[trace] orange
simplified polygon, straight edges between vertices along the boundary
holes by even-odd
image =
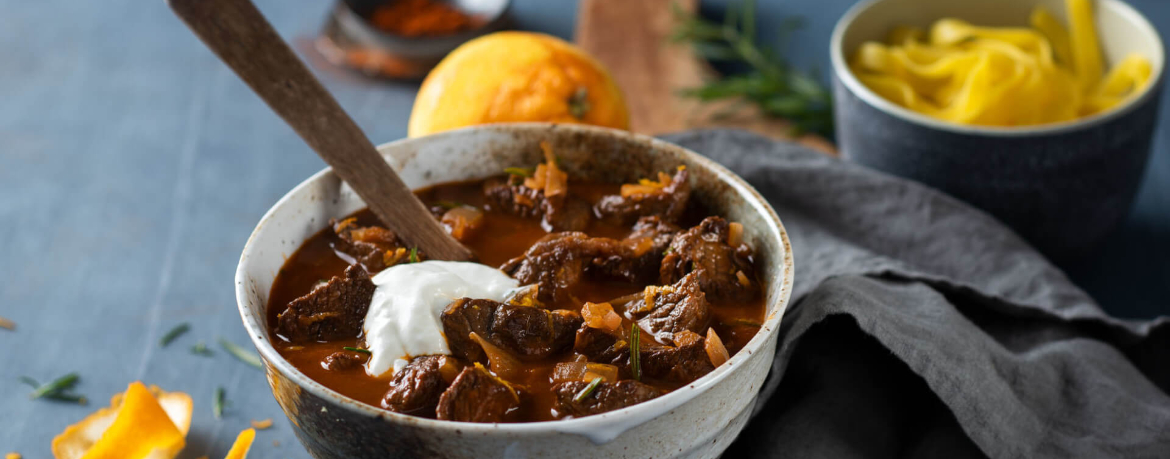
[[[554,37],[536,33],[510,31],[494,33],[469,41],[453,51],[438,64],[425,79],[416,98],[409,122],[408,135],[414,137],[472,125],[503,122],[540,121],[589,124],[624,129],[629,129],[629,114],[621,92],[606,69],[598,62],[573,45]]]

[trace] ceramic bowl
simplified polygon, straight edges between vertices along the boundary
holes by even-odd
[[[541,159],[540,141],[549,141],[569,175],[607,181],[627,182],[684,164],[690,172],[696,198],[716,213],[744,224],[746,241],[754,247],[765,288],[767,319],[758,334],[726,364],[688,385],[649,402],[595,416],[560,421],[513,424],[481,424],[431,420],[394,413],[352,400],[310,379],[279,356],[270,341],[264,312],[272,282],[287,257],[331,218],[342,217],[366,206],[329,168],[314,175],[289,192],[266,213],[246,243],[236,274],[236,295],[243,323],[265,363],[267,377],[277,401],[290,419],[295,433],[313,457],[320,459],[439,457],[462,458],[509,457],[639,458],[716,457],[744,427],[774,357],[780,321],[787,305],[793,277],[793,259],[786,233],[774,211],[747,183],[716,163],[680,147],[656,139],[604,128],[527,123],[481,126],[389,143],[378,149],[412,189],[457,180],[480,179],[499,174],[504,167],[538,163]]]
[[[830,51],[833,68],[837,137],[844,157],[870,167],[931,185],[992,213],[1027,238],[1043,252],[1058,260],[1077,258],[1094,249],[1128,213],[1148,160],[1162,86],[1165,56],[1162,41],[1153,26],[1129,5],[1117,0],[1096,0],[1096,22],[1106,63],[1114,62],[1132,51],[1150,59],[1154,71],[1151,85],[1125,106],[1075,122],[1019,128],[996,128],[961,125],[930,118],[892,103],[865,87],[851,72],[846,61],[864,40],[882,40],[894,25],[928,26],[935,20],[946,17],[960,18],[977,25],[1024,27],[1034,6],[1044,5],[1066,24],[1064,0],[994,0],[966,1],[910,0],[871,0],[858,3],[841,18],[833,32]]]

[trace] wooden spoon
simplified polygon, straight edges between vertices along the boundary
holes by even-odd
[[[472,253],[446,233],[427,209],[406,186],[356,124],[299,60],[250,0],[169,0],[170,7],[194,32],[209,47],[312,147],[334,170],[337,175],[351,186],[375,214],[404,242],[420,249],[431,258],[447,260],[470,260]]]

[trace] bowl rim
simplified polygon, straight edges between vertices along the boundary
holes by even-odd
[[[1148,84],[1139,95],[1130,98],[1121,105],[1091,116],[1063,122],[1011,127],[971,125],[936,119],[901,106],[879,95],[860,82],[849,68],[843,47],[844,36],[858,17],[874,6],[887,0],[863,0],[850,7],[834,26],[830,41],[830,58],[833,71],[839,81],[853,94],[878,110],[907,122],[953,133],[1009,138],[1043,135],[1054,135],[1091,128],[1127,115],[1161,92],[1161,83],[1167,63],[1164,44],[1160,34],[1147,18],[1126,2],[1119,0],[1097,0],[1097,9],[1106,7],[1114,9],[1132,24],[1155,38],[1154,44],[1158,55],[1162,56],[1162,65],[1157,67]]]
[[[415,138],[405,138],[379,145],[377,150],[385,157],[390,157],[388,151],[427,139],[462,136],[480,130],[494,130],[502,132],[534,132],[556,130],[611,138],[630,145],[643,144],[653,150],[671,150],[711,171],[720,182],[728,185],[745,199],[747,205],[762,215],[768,227],[764,231],[777,234],[783,252],[778,273],[781,289],[773,302],[765,305],[771,310],[760,329],[745,346],[725,363],[706,375],[682,387],[655,399],[610,412],[579,418],[523,423],[479,423],[435,420],[397,413],[360,402],[337,392],[311,379],[280,356],[269,340],[266,318],[254,316],[247,306],[250,287],[248,277],[248,258],[255,246],[258,233],[274,216],[277,210],[292,201],[294,194],[332,174],[331,167],[324,168],[295,186],[267,210],[245,243],[235,276],[237,306],[246,331],[265,362],[267,370],[279,372],[303,390],[357,414],[421,428],[461,433],[502,433],[509,434],[559,432],[582,435],[601,443],[611,440],[630,428],[644,423],[679,407],[727,378],[730,373],[744,367],[743,362],[758,355],[760,350],[779,333],[780,322],[788,307],[794,279],[794,256],[787,232],[774,210],[758,192],[740,177],[716,162],[684,147],[648,136],[610,128],[571,124],[530,122],[526,123],[502,123],[468,127]],[[612,432],[598,436],[597,431]]]

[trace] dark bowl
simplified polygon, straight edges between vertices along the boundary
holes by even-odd
[[[881,40],[893,25],[925,26],[942,17],[957,17],[979,25],[1008,26],[1026,24],[1033,6],[1043,5],[1060,17],[1064,11],[1062,0],[987,0],[980,2],[942,2],[930,0],[873,0],[857,4],[838,21],[831,42],[838,147],[845,158],[866,166],[933,186],[983,209],[1007,223],[1049,257],[1061,261],[1082,257],[1098,246],[1129,212],[1149,156],[1163,81],[1164,48],[1157,32],[1137,11],[1119,0],[1098,0],[1097,25],[1106,62],[1114,62],[1129,52],[1139,52],[1152,61],[1154,73],[1149,87],[1122,107],[1075,122],[1015,128],[1001,128],[961,125],[927,117],[892,103],[864,86],[850,71],[846,58],[865,40]]]
[[[421,79],[450,52],[466,42],[487,34],[506,29],[509,25],[508,12],[510,0],[444,0],[463,12],[479,19],[475,28],[447,35],[410,37],[398,35],[384,31],[374,26],[369,19],[377,6],[385,4],[388,0],[337,0],[316,44],[317,50],[333,64],[354,69],[370,76],[403,79]]]

